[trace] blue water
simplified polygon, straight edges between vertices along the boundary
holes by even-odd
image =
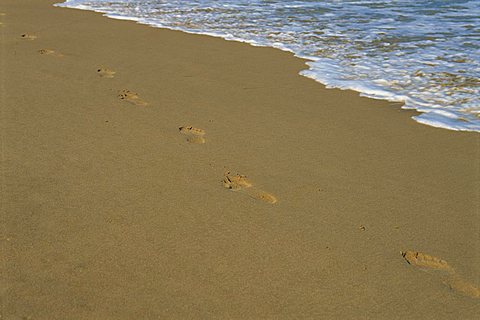
[[[455,130],[475,131],[480,132],[480,0],[432,1],[410,0],[356,0],[261,1],[229,0],[169,0],[70,0],[58,5],[101,12],[112,18],[136,20],[140,23],[173,29],[222,37],[229,40],[243,41],[256,45],[274,47],[290,51],[301,57],[310,59],[309,68],[301,73],[331,87],[355,90],[368,97],[404,102],[403,108],[418,110],[421,114],[413,118],[423,124]]]

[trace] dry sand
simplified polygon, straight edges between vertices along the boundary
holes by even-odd
[[[305,62],[283,51],[148,27],[125,21],[112,20],[95,13],[51,7],[52,0],[2,0],[0,7],[1,56],[2,222],[2,319],[430,319],[475,319],[480,313],[480,299],[475,296],[480,285],[479,134],[455,132],[419,125],[410,119],[412,114],[391,103],[361,98],[355,92],[324,89],[322,85],[298,75]]]

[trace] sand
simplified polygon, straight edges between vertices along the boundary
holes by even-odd
[[[2,319],[475,319],[480,313],[480,299],[475,296],[480,285],[479,134],[449,131],[421,125],[410,119],[414,113],[401,110],[398,104],[358,97],[356,92],[325,89],[321,84],[298,75],[306,62],[282,51],[139,25],[132,22],[108,19],[96,13],[52,7],[53,0],[3,0],[0,5],[1,38],[2,242]]]

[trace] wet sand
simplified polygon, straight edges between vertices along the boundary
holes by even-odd
[[[325,89],[322,85],[297,74],[306,67],[304,61],[282,51],[139,25],[132,22],[108,19],[96,13],[52,7],[52,0],[5,0],[0,4],[1,60],[2,216],[2,319],[475,319],[480,313],[480,249],[479,169],[480,147],[478,134],[449,131],[420,125],[409,118],[414,114],[400,109],[398,104],[358,97],[356,92]]]

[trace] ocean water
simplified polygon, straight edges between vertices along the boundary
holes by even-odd
[[[247,42],[253,45],[274,47],[293,52],[297,56],[309,59],[308,68],[300,73],[318,81],[329,87],[354,90],[365,96],[392,101],[402,102],[405,109],[414,109],[422,113],[414,118],[417,122],[447,129],[480,132],[480,0],[309,0],[303,1],[251,0],[69,0],[56,5],[61,6],[101,12],[112,18],[133,20],[154,26],[221,37],[230,40]]]

